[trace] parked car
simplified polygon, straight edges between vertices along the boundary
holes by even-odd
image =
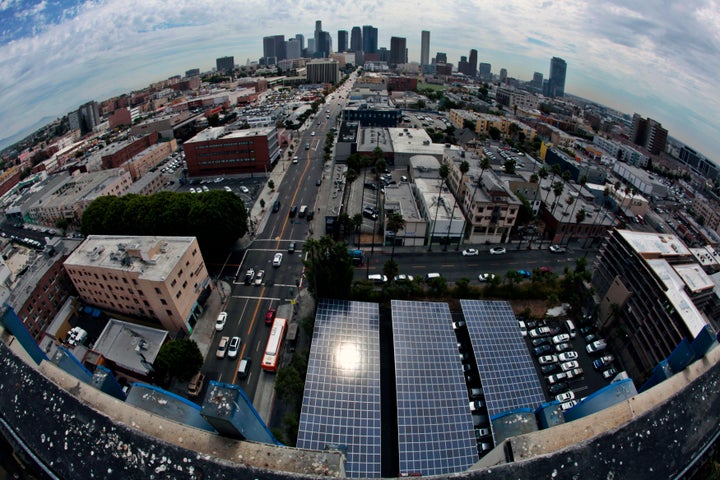
[[[540,356],[553,352],[553,348],[551,345],[545,344],[534,348],[534,353],[536,356]]]
[[[519,320],[518,323],[519,328],[522,336],[525,337],[527,336],[527,328],[525,322],[521,320]]]
[[[227,336],[223,336],[222,338],[221,336],[216,353],[216,357],[220,359],[224,358],[226,354],[229,341],[229,337]]]
[[[547,355],[539,357],[538,360],[538,364],[543,365],[551,363],[556,363],[558,359],[556,355]]]
[[[568,390],[569,388],[568,384],[565,382],[561,382],[550,386],[548,390],[551,394],[555,395]]]
[[[596,370],[601,370],[605,369],[610,366],[610,365],[614,360],[614,356],[612,355],[606,355],[596,359],[593,363],[593,365]]]
[[[568,250],[566,248],[556,244],[554,244],[549,246],[549,251],[552,253],[564,253]]]
[[[549,344],[551,343],[550,337],[538,337],[540,338],[535,338],[531,340],[532,345],[535,347],[542,345]]]
[[[608,379],[612,379],[619,372],[614,368],[610,368],[602,372],[603,378]]]
[[[275,308],[271,308],[266,312],[265,319],[265,324],[268,325],[272,325],[276,316],[276,310]]]
[[[556,345],[555,346],[555,351],[559,353],[559,352],[563,352],[571,349],[573,347],[568,343],[561,343]]]
[[[539,368],[544,375],[548,375],[555,372],[559,369],[559,365],[556,363],[553,363],[549,364],[543,365]]]
[[[602,351],[607,348],[607,344],[605,340],[603,339],[599,339],[601,340],[597,340],[590,344],[586,345],[586,349],[587,353],[596,353]]]
[[[470,410],[473,412],[478,410],[484,407],[484,402],[477,400],[473,401],[470,401],[469,404]]]
[[[403,274],[399,274],[394,277],[394,281],[399,282],[413,282],[414,278],[412,275]]]
[[[516,271],[522,278],[529,278],[531,277],[531,273],[529,271],[522,269]]]
[[[572,361],[562,362],[560,366],[563,371],[567,371],[571,370],[575,368],[579,368],[579,362],[575,360]]]
[[[561,403],[560,407],[562,411],[564,411],[568,410],[578,404],[580,402],[576,399],[574,399],[566,402]]]
[[[570,338],[569,334],[559,334],[552,337],[552,341],[554,344],[558,344],[566,342],[568,342]]]
[[[585,336],[584,339],[586,343],[591,343],[598,339],[598,337],[594,334],[589,334]]]
[[[579,378],[583,376],[584,372],[582,368],[578,367],[573,369],[566,372],[565,372],[567,375],[567,379]]]
[[[564,362],[578,359],[578,353],[575,351],[571,351],[567,352],[561,353],[558,356],[559,361]]]
[[[592,333],[594,329],[592,326],[585,326],[580,328],[580,333],[584,336],[586,336]]]
[[[454,330],[457,330],[461,328],[466,326],[466,325],[465,321],[459,320],[461,321],[453,322],[452,323]]]
[[[248,194],[251,191],[245,186],[241,185],[239,188],[242,193]]]
[[[216,319],[216,323],[215,327],[216,331],[221,331],[224,329],[226,322],[227,318],[227,314],[225,311],[221,311]]]
[[[281,265],[283,257],[283,254],[278,252],[278,253],[275,254],[273,260],[273,265],[274,267],[278,267]]]
[[[228,346],[227,353],[228,358],[236,358],[238,354],[241,342],[241,337],[235,336],[231,338]]]
[[[485,428],[478,428],[476,429],[475,430],[475,435],[477,440],[479,440],[482,438],[488,437],[491,435],[490,430],[491,429]]]
[[[567,374],[564,372],[559,372],[554,374],[553,374],[546,377],[546,379],[549,385],[552,385],[558,383],[558,382],[567,378]]]
[[[254,283],[255,286],[261,286],[264,278],[264,270],[260,270],[258,271],[257,271],[255,276]]]
[[[529,335],[531,338],[535,338],[549,335],[550,331],[550,327],[543,326],[529,331]]]
[[[188,397],[195,397],[199,396],[203,386],[205,377],[200,371],[190,380],[188,387]]]
[[[465,256],[475,256],[479,255],[479,251],[476,249],[474,249],[470,248],[472,249],[467,249],[462,251],[462,255]]]
[[[491,255],[505,254],[506,252],[506,248],[502,247],[494,247],[489,250],[489,251]]]
[[[568,391],[561,394],[556,395],[556,400],[561,403],[567,401],[572,400],[576,397],[575,396],[574,392],[570,391]]]
[[[382,274],[372,274],[367,277],[368,281],[378,284],[382,284],[387,282],[387,276],[386,276]]]

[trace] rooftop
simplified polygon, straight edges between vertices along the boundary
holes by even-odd
[[[105,328],[94,344],[93,350],[126,369],[145,375],[149,372],[149,367],[154,361],[163,343],[168,335],[167,331],[114,319],[110,319]]]
[[[211,127],[204,130],[185,142],[185,144],[221,139],[244,138],[267,135],[271,134],[275,127],[264,127],[230,131],[223,127]]]
[[[403,182],[397,185],[389,185],[385,187],[385,210],[398,211],[406,222],[417,221],[422,220],[421,216],[416,204],[410,183]]]
[[[691,255],[690,250],[675,235],[630,231],[632,230],[618,230],[618,234],[629,244],[632,249],[645,259],[685,257]]]

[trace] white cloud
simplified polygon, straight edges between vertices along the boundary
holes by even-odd
[[[410,60],[419,60],[420,30],[431,30],[431,55],[444,50],[453,63],[472,48],[478,49],[478,60],[492,63],[494,72],[505,66],[510,76],[528,80],[536,70],[547,75],[551,56],[562,56],[568,63],[567,91],[603,101],[626,112],[651,116],[669,128],[671,135],[692,141],[699,150],[711,155],[720,147],[720,128],[714,114],[720,106],[713,82],[720,72],[720,9],[716,1],[690,0],[675,2],[608,0],[604,2],[533,2],[528,0],[441,2],[422,0],[413,2],[288,0],[269,1],[263,0],[177,0],[171,3],[163,0],[97,0],[79,5],[37,27],[32,37],[19,38],[0,45],[0,119],[8,135],[46,115],[61,115],[90,99],[99,100],[196,67],[209,69],[217,56],[234,55],[238,64],[261,56],[264,35],[303,33],[309,39],[318,18],[336,41],[337,30],[370,23],[379,28],[379,45],[389,46],[389,36],[407,36]],[[42,1],[26,13],[40,19],[50,15],[48,4]],[[0,11],[18,9],[17,1],[0,0]]]

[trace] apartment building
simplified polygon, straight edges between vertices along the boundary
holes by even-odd
[[[98,153],[102,162],[103,168],[107,169],[116,168],[129,160],[158,141],[158,135],[156,131],[139,138],[131,138],[125,141],[111,144]]]
[[[177,148],[177,143],[174,138],[169,141],[160,143],[153,145],[134,156],[128,161],[122,165],[130,174],[133,182],[136,182],[145,174],[154,167],[158,166],[164,159],[169,157]]]
[[[592,283],[599,303],[598,326],[631,377],[640,379],[646,377],[657,364],[669,356],[683,339],[691,341],[709,324],[708,320],[695,304],[692,298],[703,298],[716,287],[712,280],[695,262],[692,253],[675,235],[638,232],[626,230],[612,230],[602,247],[594,264]]]
[[[198,300],[204,291],[211,288],[211,281],[195,237],[140,237],[91,235],[72,253],[64,263],[65,268],[80,297],[86,302],[99,308],[138,318],[148,319],[159,322],[170,333],[191,332],[199,314]]]

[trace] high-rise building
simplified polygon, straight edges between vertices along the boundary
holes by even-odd
[[[319,19],[316,22],[314,34],[314,48],[313,57],[318,58],[326,58],[330,55],[331,49],[331,38],[328,32],[322,31],[322,23]]]
[[[664,151],[667,142],[668,130],[662,127],[662,124],[650,118],[645,119],[640,115],[636,113],[633,116],[631,139],[635,144],[643,147],[653,154],[658,154]]]
[[[423,30],[421,33],[421,57],[420,61],[421,65],[426,65],[430,63],[429,57],[430,45],[430,32]]]
[[[505,68],[501,68],[499,74],[499,81],[500,83],[504,83],[507,77],[507,71]]]
[[[307,50],[307,55],[305,56],[311,57],[314,55],[315,51],[315,40],[314,38],[310,38],[308,39]]]
[[[338,41],[337,52],[344,52],[348,50],[348,31],[346,30],[338,30]]]
[[[338,61],[324,59],[322,60],[313,60],[306,64],[307,79],[309,83],[320,84],[327,83],[336,84],[340,78]]]
[[[263,38],[263,58],[268,59],[267,64],[276,64],[280,60],[287,59],[284,35],[274,35],[272,36],[267,36]],[[276,58],[273,63],[268,60],[272,58]]]
[[[469,69],[468,74],[469,76],[474,77],[477,75],[477,50],[475,49],[471,49],[470,52],[468,60],[468,65]]]
[[[363,42],[362,31],[359,26],[354,26],[351,31],[350,46],[350,50],[357,53],[363,51]]]
[[[194,69],[187,70],[185,73],[185,77],[191,77],[200,75],[200,69],[198,68],[192,68]]]
[[[98,105],[96,101],[91,101],[79,107],[78,111],[79,125],[81,132],[83,135],[90,132],[99,124],[101,119]]]
[[[564,97],[565,82],[567,66],[566,61],[558,57],[551,58],[550,71],[547,96],[552,97]]]
[[[363,49],[364,53],[377,53],[378,47],[378,29],[370,25],[365,25],[362,27]]]
[[[467,61],[467,57],[465,56],[461,56],[459,61],[458,64],[458,69],[457,67],[458,72],[465,75],[469,75],[469,65]]]
[[[491,80],[492,78],[491,65],[490,63],[480,63],[479,66],[478,72],[478,76],[483,80]]]
[[[531,84],[534,88],[541,89],[543,84],[543,74],[539,72],[534,72],[533,77]]]
[[[444,64],[447,63],[447,54],[443,52],[437,52],[436,55],[435,59],[435,63],[440,63]]]
[[[298,41],[300,46],[301,53],[305,48],[305,42],[304,35],[302,34],[296,34],[295,37]]]
[[[395,66],[407,63],[407,57],[406,38],[402,37],[391,37],[390,44],[390,58],[389,63],[394,66]]]
[[[299,42],[297,38],[290,38],[286,43],[286,59],[294,59],[302,57],[302,50]]]
[[[234,63],[234,56],[225,56],[227,57],[216,58],[216,68],[217,72],[222,73],[231,73],[234,69],[235,64]]]

